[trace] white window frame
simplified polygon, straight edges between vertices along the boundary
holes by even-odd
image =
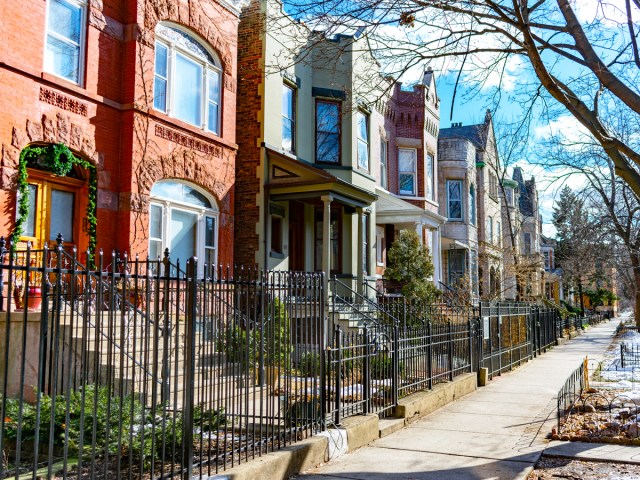
[[[296,149],[296,117],[297,95],[297,88],[289,83],[287,82],[283,82],[282,95],[282,101],[286,93],[290,91],[292,96],[291,119],[285,114],[284,107],[282,110],[282,116],[283,122],[286,120],[291,123],[291,148],[285,148],[284,143],[284,124],[282,127],[282,149],[291,153],[295,153]]]
[[[426,154],[426,190],[425,195],[428,200],[435,201],[435,156],[428,152]]]
[[[206,256],[206,250],[214,250],[213,258],[214,264],[218,264],[219,236],[219,213],[216,202],[212,197],[190,183],[177,180],[171,180],[177,183],[182,183],[204,195],[211,204],[212,208],[208,208],[174,200],[159,197],[151,196],[149,211],[149,233],[151,230],[150,226],[151,218],[151,206],[159,206],[161,209],[161,239],[149,237],[149,249],[151,241],[161,241],[161,252],[164,252],[169,246],[169,240],[171,237],[170,225],[171,211],[175,210],[197,214],[196,233],[196,244],[195,253],[196,257],[203,260],[198,262],[198,273],[201,277],[204,273],[204,267]],[[206,217],[212,217],[215,223],[214,228],[214,247],[208,247],[205,245],[206,233]],[[180,259],[182,265],[186,266],[187,259]]]
[[[205,50],[209,53],[215,63],[211,63],[197,56],[156,32],[156,45],[161,44],[167,49],[167,65],[165,111],[155,107],[155,91],[153,97],[154,101],[153,108],[166,114],[171,117],[197,127],[221,137],[222,125],[222,102],[224,93],[223,78],[223,72],[218,55],[202,40],[195,34],[175,24],[163,24],[165,27],[180,31],[194,40]],[[187,59],[199,65],[202,69],[202,87],[200,103],[201,117],[199,125],[178,117],[174,114],[175,92],[174,86],[175,80],[176,57],[178,53]],[[219,85],[219,93],[217,101],[212,101],[209,96],[210,83],[214,75],[218,75]],[[217,130],[209,129],[209,106],[210,102],[217,106]],[[156,75],[155,52],[154,53],[154,84]]]
[[[470,223],[475,226],[477,223],[477,196],[475,186],[474,184],[471,184],[469,188],[470,198],[470,210],[469,214],[470,218]]]
[[[86,42],[87,18],[87,1],[83,0],[56,0],[59,2],[78,7],[81,9],[80,32],[78,59],[78,77],[76,81],[63,76],[59,75],[53,71],[46,68],[47,58],[47,49],[49,33],[54,37],[61,41],[69,43],[69,39],[65,38],[54,32],[49,32],[49,26],[50,5],[52,0],[47,0],[46,7],[46,13],[44,35],[43,70],[50,74],[80,86],[84,85],[85,72]]]
[[[418,163],[417,154],[417,149],[413,148],[407,148],[399,147],[398,150],[398,189],[399,195],[413,196],[417,196],[417,161]],[[400,155],[401,151],[412,152],[414,160],[414,171],[405,171],[400,169]],[[412,183],[413,188],[412,191],[405,190],[401,190],[401,180],[400,182],[401,175],[411,175],[413,180]]]
[[[369,141],[370,135],[369,129],[370,125],[370,115],[363,111],[358,110],[356,117],[357,145],[356,151],[357,155],[357,167],[368,172],[370,169],[370,139]],[[360,134],[360,123],[362,119],[365,123],[365,130],[366,138],[362,138]],[[360,144],[364,145],[366,153],[366,165],[360,155]]]
[[[463,180],[457,179],[447,179],[446,182],[447,208],[447,216],[448,220],[453,221],[464,221],[464,208],[462,196],[462,190],[464,186]],[[460,198],[451,200],[450,196],[450,190],[449,185],[453,183],[460,183]],[[455,218],[451,216],[450,207],[450,201],[455,201],[460,202],[460,218]]]
[[[388,143],[385,139],[381,139],[380,148],[380,182],[383,189],[388,189]]]

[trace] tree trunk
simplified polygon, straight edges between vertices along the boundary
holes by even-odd
[[[580,303],[580,307],[583,315],[585,314],[584,302],[583,293],[583,287],[581,281],[578,285],[578,291]]]
[[[631,254],[630,258],[633,270],[634,285],[635,299],[634,312],[635,322],[637,326],[640,326],[640,254]]]

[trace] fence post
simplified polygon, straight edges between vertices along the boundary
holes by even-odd
[[[428,339],[427,352],[428,378],[428,388],[431,390],[433,386],[433,374],[432,351],[432,345],[433,341],[432,336],[432,324],[430,319],[427,323],[427,335]]]
[[[470,318],[467,323],[468,327],[469,343],[468,341],[469,353],[469,358],[470,372],[474,372],[473,351],[473,340],[472,321]]]
[[[197,257],[191,257],[187,263],[186,275],[187,287],[186,331],[185,342],[185,377],[183,415],[182,442],[184,453],[183,462],[187,462],[183,467],[183,480],[190,480],[192,477],[193,463],[193,431],[194,421],[193,417],[194,401],[195,379],[195,326],[197,311]]]
[[[370,389],[371,384],[370,379],[370,351],[369,330],[366,322],[363,327],[364,348],[363,371],[363,390],[362,394],[363,408],[363,413],[368,415],[369,411]]]
[[[453,371],[454,367],[453,362],[453,346],[452,329],[452,325],[451,321],[448,321],[448,342],[449,350],[448,348],[449,364],[449,380],[452,381],[454,377]]]
[[[0,311],[4,311],[4,268],[1,267],[4,265],[4,261],[6,250],[6,241],[3,235],[0,239]],[[7,292],[9,293],[8,298],[10,298],[11,292]]]
[[[342,332],[340,327],[337,323],[335,326],[335,339],[334,343],[336,355],[335,390],[335,416],[334,423],[339,426],[340,424],[341,396],[341,382],[342,364],[341,366],[342,358]],[[333,355],[332,351],[331,355]]]
[[[398,395],[399,377],[399,359],[400,355],[399,340],[399,326],[397,322],[394,322],[393,329],[393,355],[392,366],[393,370],[392,375],[392,400],[395,408],[397,406],[399,394]]]

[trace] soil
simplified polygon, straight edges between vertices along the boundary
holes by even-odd
[[[571,458],[543,457],[543,456],[536,466],[534,470],[528,475],[527,480],[545,480],[558,479],[581,480],[640,480],[640,465],[603,462],[584,461]]]

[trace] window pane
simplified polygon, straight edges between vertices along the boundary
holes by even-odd
[[[282,115],[292,120],[293,116],[293,90],[289,86],[285,85],[283,86],[282,107]]]
[[[289,151],[292,151],[293,143],[293,123],[287,118],[283,116],[282,123],[282,148]]]
[[[363,140],[368,141],[367,121],[367,117],[366,115],[362,113],[358,113],[358,138]]]
[[[201,125],[202,86],[203,78],[203,67],[180,54],[176,53],[174,93],[174,103],[173,107],[176,117],[195,125]]]
[[[317,149],[316,160],[320,162],[328,162],[337,163],[339,160],[339,134],[317,132]]]
[[[195,255],[195,242],[196,236],[197,214],[189,212],[173,209],[171,212],[171,219],[170,224],[171,232],[170,247],[171,259],[174,261],[180,260],[181,268],[185,268],[187,260],[191,257]]]
[[[82,8],[62,0],[50,0],[48,26],[48,30],[54,32],[63,37],[77,44],[80,44],[81,28],[81,20]]]
[[[426,171],[426,198],[430,200],[434,200],[434,188],[433,183],[434,177],[433,173],[434,169],[433,155],[427,154]]]
[[[459,201],[450,201],[449,204],[449,217],[455,219],[462,219],[461,202]]]
[[[79,54],[80,50],[79,46],[64,42],[50,35],[47,38],[47,43],[45,55],[45,68],[46,70],[76,83],[79,81]]]
[[[399,174],[399,189],[401,194],[414,194],[415,190],[414,189],[414,178],[413,174]]]
[[[162,44],[157,42],[155,52],[155,74],[162,77],[166,79],[168,75],[167,76],[167,72],[168,50],[166,46]]]
[[[159,258],[163,258],[162,246],[162,242],[159,240],[150,240],[149,251],[149,259],[150,259],[154,260]]]
[[[215,217],[205,217],[205,247],[215,247]]]
[[[209,102],[207,115],[208,113],[207,129],[215,133],[219,133],[219,116],[220,94],[220,72],[210,72],[209,71],[209,76],[208,100]]]
[[[162,237],[162,207],[158,205],[150,205],[150,238],[161,239]]]
[[[338,105],[334,103],[318,102],[317,104],[316,127],[317,131],[337,133],[339,132],[338,113],[339,112]]]
[[[358,166],[363,169],[368,170],[369,168],[368,148],[368,144],[362,141],[363,140],[358,140]]]
[[[167,84],[166,80],[156,76],[154,82],[154,108],[155,108],[161,111],[166,112],[166,104]]]
[[[28,215],[26,221],[24,225],[24,235],[27,236],[34,237],[35,235],[36,206],[37,198],[37,186],[29,184],[28,187],[28,194],[29,200]]]
[[[213,103],[209,103],[208,114],[208,130],[215,133],[219,133],[219,106]]]
[[[461,182],[457,181],[448,182],[449,195],[449,199],[452,200],[460,200],[461,198]]]
[[[398,157],[399,165],[399,171],[404,172],[415,172],[415,154],[416,154],[415,150],[399,149],[399,159]]]
[[[60,233],[65,241],[70,242],[74,240],[73,235],[74,194],[72,192],[57,190],[53,189],[51,192],[51,204],[50,208],[51,216],[50,223],[49,240],[55,240]]]

